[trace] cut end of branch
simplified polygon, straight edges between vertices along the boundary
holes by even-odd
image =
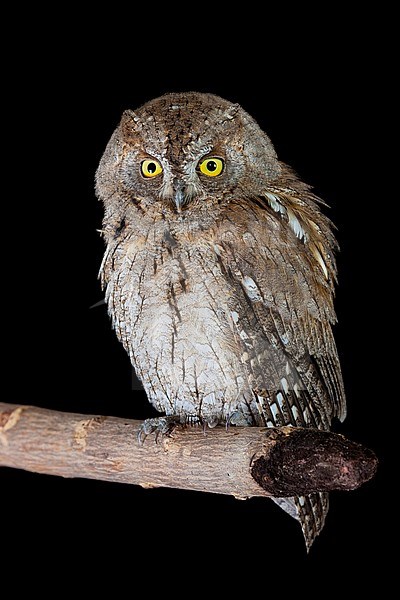
[[[268,446],[265,454],[254,461],[251,470],[252,476],[263,489],[277,497],[281,497],[339,490],[352,490],[357,488],[375,475],[379,461],[373,451],[334,433],[309,429],[291,428],[287,427],[280,430],[274,430],[275,444]]]

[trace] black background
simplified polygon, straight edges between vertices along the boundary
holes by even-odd
[[[391,514],[384,492],[388,406],[388,357],[383,337],[390,308],[385,299],[386,230],[383,225],[388,199],[380,196],[380,140],[383,116],[377,104],[385,94],[385,75],[368,37],[353,39],[353,28],[342,23],[330,36],[324,28],[297,36],[285,53],[276,41],[268,43],[269,28],[257,35],[266,44],[248,45],[235,36],[228,52],[213,30],[208,43],[199,48],[188,30],[160,36],[163,42],[157,50],[149,40],[118,45],[109,40],[106,28],[99,49],[87,45],[83,53],[76,50],[73,30],[59,49],[55,35],[32,55],[28,47],[7,94],[15,149],[11,154],[13,189],[7,196],[4,278],[5,287],[4,344],[8,358],[4,376],[5,401],[30,404],[66,411],[143,418],[155,415],[141,391],[132,391],[130,362],[111,329],[105,307],[89,308],[103,298],[97,276],[104,246],[96,230],[101,227],[101,206],[94,197],[93,182],[96,166],[122,111],[169,91],[209,91],[241,104],[271,137],[280,159],[292,166],[331,207],[327,212],[337,226],[341,251],[338,257],[339,277],[336,306],[339,322],[335,329],[348,399],[348,418],[336,430],[374,449],[381,461],[377,478],[353,493],[333,493],[326,526],[307,557],[299,526],[271,502],[258,498],[243,502],[227,497],[165,489],[156,490],[85,480],[70,480],[7,469],[0,470],[3,528],[10,564],[37,562],[66,584],[80,574],[89,586],[94,579],[115,585],[122,582],[135,591],[147,566],[156,577],[144,583],[150,588],[208,592],[214,577],[225,592],[235,588],[235,581],[266,589],[271,582],[318,588],[316,581],[340,588],[343,573],[358,588],[385,580],[388,551],[386,536],[392,536]],[[189,59],[181,61],[184,39]],[[43,585],[44,578],[35,576],[35,585]]]

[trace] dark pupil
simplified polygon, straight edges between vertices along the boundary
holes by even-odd
[[[150,174],[152,174],[156,172],[157,167],[155,163],[153,162],[152,162],[148,164],[147,169]]]
[[[217,169],[217,165],[215,161],[210,160],[210,161],[207,162],[207,169],[212,172],[216,170]]]

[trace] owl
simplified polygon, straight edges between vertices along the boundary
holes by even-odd
[[[330,221],[319,209],[324,203],[279,159],[269,138],[240,106],[208,93],[170,93],[147,103],[134,112],[126,110],[105,151],[96,174],[96,191],[104,206],[103,234],[107,248],[99,271],[113,325],[153,406],[166,416],[145,421],[141,431],[143,437],[154,431],[166,432],[175,421],[212,427],[220,425],[277,427],[287,425],[328,430],[334,417],[345,418],[345,398],[340,366],[332,331],[335,318],[333,300],[336,271],[334,253],[337,246]],[[322,528],[328,509],[328,495],[316,492],[310,496],[274,499],[277,504],[300,522],[308,549]]]

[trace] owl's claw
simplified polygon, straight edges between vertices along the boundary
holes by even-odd
[[[142,446],[148,435],[155,433],[155,441],[158,442],[159,437],[170,437],[172,432],[177,426],[182,427],[194,427],[203,426],[203,432],[207,428],[213,428],[219,424],[219,418],[208,418],[203,420],[196,415],[187,415],[183,416],[173,415],[171,416],[167,416],[155,418],[150,418],[145,420],[140,427],[137,436],[139,445]]]
[[[234,411],[228,418],[226,422],[226,429],[228,430],[230,426],[230,425],[234,425],[242,427],[243,426],[250,426],[252,423],[250,418],[242,413],[241,411]]]
[[[145,440],[150,433],[155,433],[155,440],[157,444],[160,434],[163,438],[164,436],[169,437],[176,426],[181,424],[179,417],[175,416],[166,416],[164,417],[150,418],[145,420],[140,427],[138,433],[138,442],[140,446],[143,446]]]

